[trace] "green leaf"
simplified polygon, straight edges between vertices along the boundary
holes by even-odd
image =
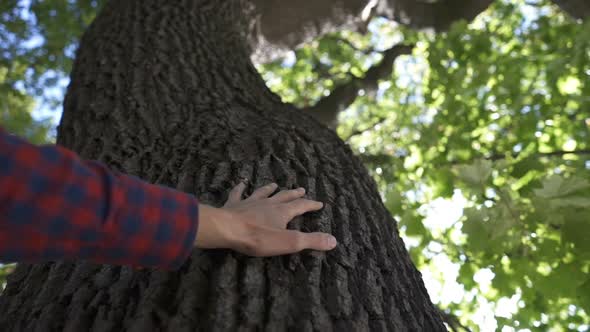
[[[545,169],[544,165],[540,160],[538,156],[534,155],[524,158],[513,165],[512,175],[517,178],[523,177],[527,173],[533,170],[536,170],[540,171]]]
[[[468,241],[467,246],[473,250],[477,252],[481,252],[488,248],[491,235],[486,223],[484,220],[485,215],[482,210],[478,210],[474,208],[469,208],[464,211],[466,219],[463,223],[462,230],[468,237]]]
[[[492,162],[488,160],[481,159],[476,161],[470,165],[463,165],[457,166],[456,171],[457,177],[461,180],[468,184],[473,185],[479,186],[484,184],[492,174]]]
[[[566,220],[562,228],[562,234],[564,242],[573,244],[576,250],[582,254],[590,255],[590,214],[587,210],[585,213],[580,213],[570,214]]]
[[[515,290],[515,283],[517,283],[514,273],[506,271],[502,266],[493,270],[495,275],[492,281],[492,286],[503,294],[512,294]]]
[[[554,175],[543,181],[543,188],[535,190],[534,189],[534,193],[539,196],[545,198],[549,198],[565,196],[574,193],[578,191],[583,190],[590,188],[590,181],[585,179],[574,176],[568,178],[564,178],[559,175]]]
[[[549,201],[553,208],[568,207],[590,208],[590,197],[574,196],[570,196],[566,198],[551,199]]]
[[[578,300],[583,309],[587,312],[590,312],[590,278],[585,282],[579,286],[576,293],[577,293]]]
[[[386,198],[386,206],[390,212],[390,213],[395,214],[400,214],[402,211],[402,202],[403,198],[400,192],[395,188],[392,188],[387,191]]]
[[[473,264],[466,262],[460,265],[458,277],[457,278],[457,282],[458,282],[464,285],[467,290],[473,289],[476,285],[476,284],[473,278],[474,274],[476,270]]]
[[[441,197],[451,197],[453,193],[454,189],[453,181],[454,175],[449,168],[443,168],[441,169],[433,170],[429,175],[432,180],[431,182],[433,187],[434,195]]]
[[[422,217],[415,214],[414,212],[406,211],[402,217],[406,226],[406,234],[409,236],[423,236],[428,233],[422,221]]]

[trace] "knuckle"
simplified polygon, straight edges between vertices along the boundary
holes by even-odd
[[[290,198],[294,199],[302,197],[305,194],[299,191],[295,191],[290,194]]]
[[[292,251],[296,252],[300,251],[304,248],[305,242],[305,234],[300,232],[295,232],[292,237],[291,246]]]

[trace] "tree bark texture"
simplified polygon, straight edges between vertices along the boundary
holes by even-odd
[[[489,7],[494,0],[392,0],[381,0],[376,10],[380,14],[402,24],[421,29],[427,28],[431,28],[437,31],[443,31],[449,29],[452,23],[461,20],[471,21],[478,15]]]
[[[392,219],[381,200],[375,184],[361,163],[335,133],[270,93],[250,61],[247,39],[248,4],[237,1],[195,0],[176,1],[152,0],[122,0],[109,2],[83,37],[71,77],[58,134],[58,143],[74,150],[86,158],[100,160],[114,169],[194,194],[204,203],[221,206],[231,187],[242,178],[250,179],[250,191],[273,180],[283,188],[306,187],[309,197],[325,202],[324,210],[295,219],[290,227],[299,230],[332,232],[340,242],[338,248],[328,253],[309,252],[272,258],[251,258],[226,250],[204,251],[196,249],[178,272],[94,264],[89,262],[54,262],[42,264],[20,264],[8,280],[8,284],[0,299],[0,331],[9,331],[345,331],[445,331],[438,313],[431,303],[419,273],[411,261]]]
[[[278,0],[250,0],[254,7],[255,15],[250,16],[249,28],[250,32],[249,37],[250,43],[253,49],[252,58],[257,63],[267,62],[280,56],[286,52],[328,33],[338,31],[344,28],[361,31],[365,31],[370,18],[374,16],[381,16],[416,29],[433,29],[437,31],[445,31],[455,22],[463,19],[470,21],[489,7],[493,0],[336,0],[330,1],[302,0],[289,2]],[[557,2],[582,2],[586,0],[553,0]]]
[[[260,63],[266,62],[279,57],[287,51],[294,49],[304,43],[309,42],[325,34],[346,28],[354,30],[367,25],[367,19],[363,20],[362,14],[366,7],[371,5],[371,0],[336,0],[328,1],[306,0],[292,1],[270,0],[251,0],[256,14],[252,16],[250,37],[253,51],[252,56],[253,61]]]

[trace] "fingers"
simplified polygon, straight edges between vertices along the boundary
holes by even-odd
[[[285,204],[286,208],[287,214],[289,218],[289,221],[295,217],[303,214],[308,212],[320,210],[323,206],[323,203],[317,201],[306,199],[300,198]]]
[[[294,230],[273,230],[273,234],[269,234],[266,238],[269,242],[264,245],[265,248],[258,248],[253,252],[257,256],[269,256],[282,255],[296,253],[302,250],[307,249],[326,251],[334,249],[337,245],[337,241],[334,236],[326,233],[317,232],[311,233],[306,233]]]
[[[336,238],[330,234],[318,232],[310,233],[299,232],[299,251],[306,249],[309,249],[323,251],[331,250],[335,248],[337,244]]]
[[[277,188],[277,184],[275,183],[271,183],[266,185],[255,190],[251,196],[246,199],[249,200],[256,200],[266,198],[270,196],[276,189]]]
[[[226,204],[232,204],[241,201],[242,195],[246,187],[245,182],[241,182],[233,188],[232,189],[229,194]]]
[[[272,197],[272,199],[278,202],[282,202],[284,203],[289,202],[302,197],[305,195],[305,189],[303,188],[297,188],[299,189],[289,190],[284,190],[278,193]]]

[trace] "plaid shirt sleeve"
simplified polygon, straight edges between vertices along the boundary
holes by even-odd
[[[38,147],[5,132],[0,127],[0,262],[34,262],[58,260],[83,259],[98,263],[160,268],[172,270],[178,269],[186,260],[194,244],[198,225],[198,203],[194,196],[165,187],[147,183],[135,177],[111,171],[99,162],[82,160],[74,153],[62,147],[49,145]]]

